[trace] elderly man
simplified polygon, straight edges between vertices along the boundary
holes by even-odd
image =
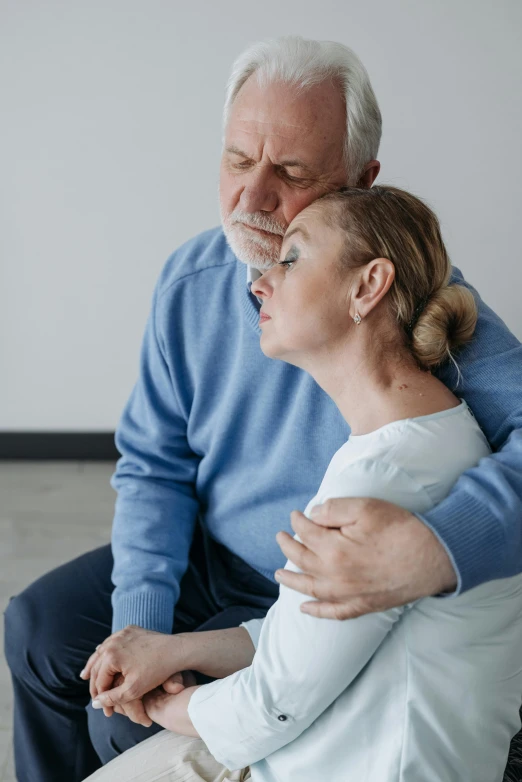
[[[460,479],[449,497],[422,519],[379,501],[341,500],[321,508],[314,524],[295,512],[291,521],[303,544],[289,536],[289,512],[307,505],[332,455],[350,434],[338,411],[313,380],[295,367],[266,359],[259,349],[258,304],[248,284],[278,259],[282,236],[293,217],[322,193],[350,183],[370,187],[379,171],[380,112],[366,72],[354,53],[339,44],[287,38],[249,47],[233,65],[225,104],[225,133],[220,180],[222,227],[201,234],[173,253],[158,281],[142,350],[140,374],[119,426],[116,442],[122,455],[112,482],[118,493],[111,551],[108,546],[89,553],[45,576],[12,601],[6,614],[6,647],[15,690],[15,754],[19,782],[80,781],[100,765],[151,734],[139,697],[126,706],[131,720],[86,708],[98,689],[78,676],[92,650],[111,633],[133,623],[166,634],[233,627],[265,614],[279,593],[274,574],[288,556],[306,573],[281,573],[277,579],[320,600],[308,606],[311,613],[343,619],[441,593],[456,594],[489,580],[522,572],[522,422],[522,347],[495,315],[481,302],[475,342],[461,354],[459,394],[469,402],[496,452]],[[456,387],[457,373],[450,363],[439,374],[447,384]],[[111,684],[125,683],[125,666],[114,665]]]

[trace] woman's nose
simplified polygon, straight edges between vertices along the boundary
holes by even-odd
[[[267,277],[267,272],[260,277],[252,283],[251,292],[257,297],[261,299],[269,298],[271,294],[272,288]]]

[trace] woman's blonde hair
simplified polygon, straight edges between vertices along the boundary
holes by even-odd
[[[325,210],[327,222],[333,227],[340,227],[346,234],[345,252],[342,259],[343,267],[360,267],[375,258],[388,258],[395,266],[395,279],[387,295],[394,317],[402,328],[406,343],[421,369],[433,369],[452,357],[455,351],[471,340],[477,322],[477,307],[472,293],[462,285],[450,284],[451,263],[441,236],[439,221],[434,213],[423,201],[409,193],[391,186],[375,186],[365,189],[349,187],[323,196],[320,200],[334,203],[337,208]]]

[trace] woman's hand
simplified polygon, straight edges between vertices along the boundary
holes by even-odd
[[[151,727],[152,721],[146,712],[141,697],[134,700],[119,704],[112,707],[104,707],[96,700],[92,702],[93,709],[102,708],[106,717],[110,717],[113,713],[117,713],[126,717],[132,721],[145,727]],[[120,686],[124,681],[124,677],[119,674],[114,679],[113,683],[114,687]]]
[[[195,675],[192,671],[185,671],[172,674],[162,685],[163,689],[170,694],[179,694],[183,689],[196,686],[197,682]]]
[[[116,705],[112,708],[104,707],[104,712],[106,716],[111,716],[113,711],[127,717],[132,721],[145,727],[149,727],[153,724],[150,716],[146,713],[142,699],[140,698],[135,700],[122,703]],[[167,693],[175,695],[179,694],[184,688],[196,685],[196,679],[193,673],[189,671],[175,673],[163,684],[163,688]],[[114,685],[120,685],[124,679],[119,675],[114,680]]]
[[[153,721],[168,730],[178,734],[199,738],[199,734],[194,727],[188,714],[188,707],[192,694],[197,690],[199,686],[191,686],[184,689],[178,694],[171,694],[169,690],[171,685],[167,682],[162,686],[145,695],[143,701],[146,712]]]
[[[185,659],[183,635],[167,635],[131,625],[112,635],[103,642],[90,657],[85,668],[80,675],[83,679],[90,679],[90,693],[93,701],[98,700],[108,717],[115,706],[135,701],[167,680],[175,672],[181,671],[189,667]],[[119,676],[117,685],[114,678]]]

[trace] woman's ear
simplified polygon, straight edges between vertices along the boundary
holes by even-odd
[[[351,313],[352,317],[357,313],[364,319],[368,315],[387,293],[393,283],[395,276],[395,268],[393,263],[389,259],[383,258],[376,258],[360,268],[358,278],[352,289],[352,307],[355,312]]]

